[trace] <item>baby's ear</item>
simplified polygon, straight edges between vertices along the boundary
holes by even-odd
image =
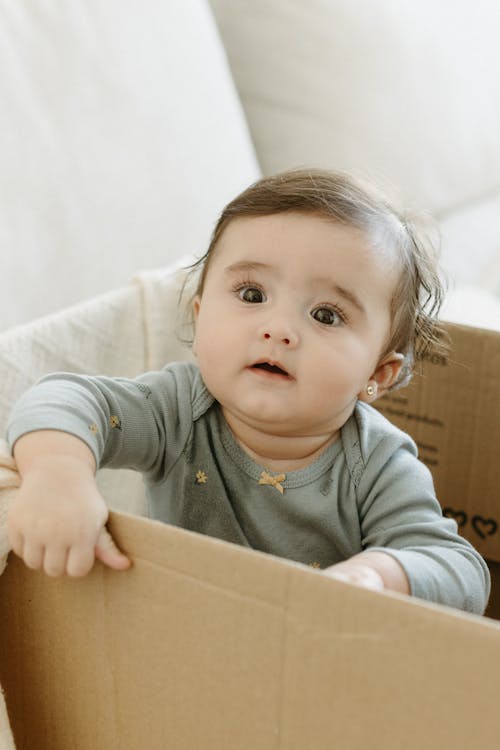
[[[383,358],[370,378],[362,392],[358,395],[358,399],[367,403],[371,403],[381,396],[396,382],[404,363],[405,358],[402,353],[392,352]]]

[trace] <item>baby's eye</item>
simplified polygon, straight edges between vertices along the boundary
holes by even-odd
[[[314,319],[323,325],[330,326],[335,326],[340,325],[343,321],[343,319],[339,313],[335,309],[328,307],[323,306],[314,309],[311,314]]]
[[[250,286],[241,287],[238,291],[238,295],[241,300],[248,303],[261,303],[265,301],[265,296],[262,290],[256,287]]]

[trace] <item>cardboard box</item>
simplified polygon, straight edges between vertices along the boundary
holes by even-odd
[[[131,571],[116,574],[97,563],[88,579],[54,580],[30,571],[12,556],[5,574],[0,577],[0,682],[4,689],[18,750],[137,750],[279,750],[367,750],[442,750],[496,747],[500,736],[500,623],[391,594],[377,594],[331,580],[319,571],[151,521],[113,514],[110,527],[121,547],[135,560]],[[383,412],[417,439],[422,459],[430,465],[445,512],[460,521],[461,530],[490,561],[496,591],[500,582],[499,500],[500,464],[496,455],[500,437],[500,333],[449,325],[453,346],[451,359],[425,362],[422,373],[408,389],[389,395],[379,405]],[[500,614],[500,597],[495,594],[489,614]]]
[[[384,415],[412,436],[418,445],[420,458],[427,464],[433,473],[437,494],[445,514],[455,518],[463,535],[489,560],[500,562],[500,332],[447,324],[451,344],[450,357],[438,357],[422,363],[421,374],[417,375],[407,388],[389,394],[377,402],[377,406]]]
[[[144,519],[114,515],[110,525],[119,545],[133,557],[134,567],[126,573],[115,573],[97,564],[88,579],[54,579],[29,571],[13,557],[0,581],[0,679],[4,688],[18,750],[198,750],[367,750],[449,750],[496,747],[500,736],[500,624],[396,595],[375,593],[331,580],[319,571]]]

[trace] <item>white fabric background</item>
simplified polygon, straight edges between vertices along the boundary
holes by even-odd
[[[155,0],[145,3],[134,0],[74,0],[62,3],[55,0],[0,0],[0,330],[128,283],[137,270],[162,266],[181,255],[203,251],[220,208],[259,174],[242,110],[210,10],[204,0]]]
[[[235,78],[245,107],[263,170],[267,173],[303,163],[321,163],[330,167],[371,173],[401,188],[409,199],[430,210],[441,212],[500,190],[500,106],[500,6],[496,0],[422,0],[418,4],[411,0],[280,0],[211,0]]]
[[[368,177],[401,193],[403,200],[412,206],[430,211],[441,222],[443,263],[453,282],[452,290],[465,285],[479,287],[491,295],[500,295],[500,4],[495,0],[421,0],[273,0],[211,0],[264,173],[301,165],[315,165],[344,169]],[[485,294],[485,318],[489,320],[492,300]]]

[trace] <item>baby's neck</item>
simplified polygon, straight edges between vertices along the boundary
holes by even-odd
[[[274,472],[288,472],[301,469],[313,463],[320,454],[337,439],[339,433],[322,435],[304,436],[277,435],[270,432],[263,431],[236,418],[223,410],[223,415],[234,437],[245,452],[259,464]]]

